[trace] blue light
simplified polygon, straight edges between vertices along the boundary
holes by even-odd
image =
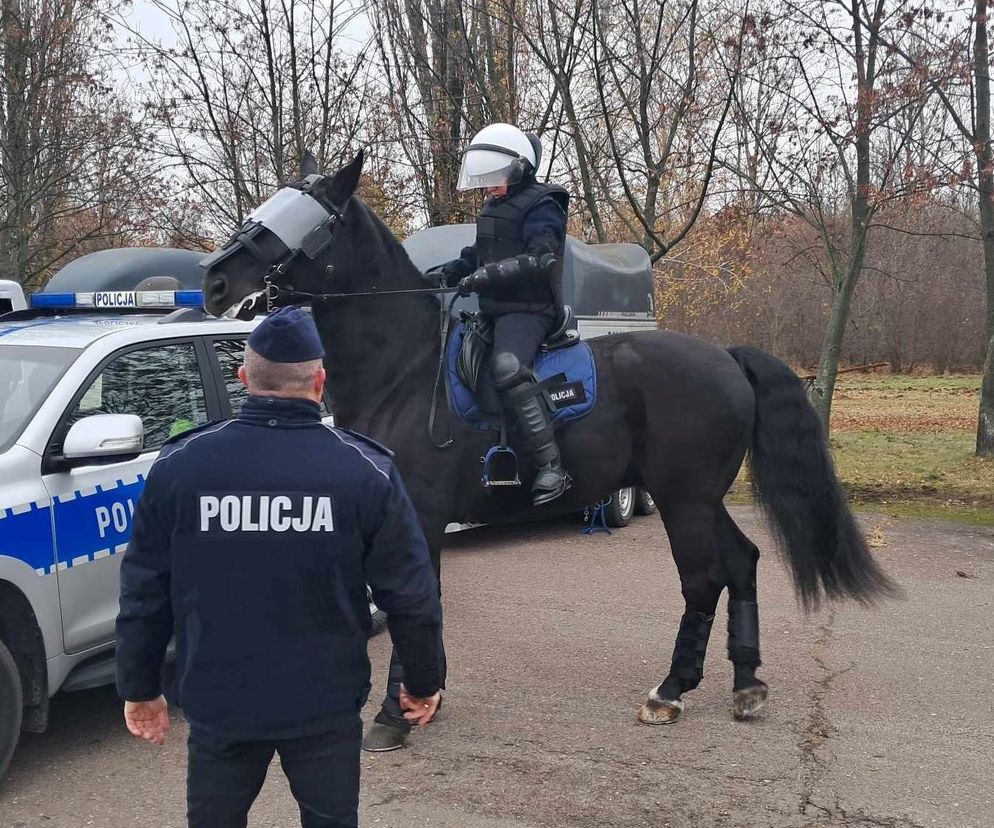
[[[203,307],[204,303],[203,291],[199,290],[183,290],[175,292],[175,303],[177,307]]]
[[[37,309],[91,309],[99,311],[108,311],[118,309],[163,309],[183,307],[203,307],[203,292],[199,290],[182,290],[178,291],[106,291],[75,293],[51,293],[43,292],[32,294],[29,299],[31,307]]]
[[[76,296],[72,293],[36,293],[30,295],[29,299],[31,307],[38,308],[71,308],[76,307]]]

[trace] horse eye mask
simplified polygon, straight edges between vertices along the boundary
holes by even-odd
[[[331,213],[314,198],[304,191],[288,187],[279,190],[250,214],[247,220],[260,225],[278,237],[289,250],[295,250],[299,248],[303,240],[315,229],[325,224],[331,217]]]

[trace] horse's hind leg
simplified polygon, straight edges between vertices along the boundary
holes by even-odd
[[[725,584],[725,576],[718,550],[717,519],[720,506],[698,503],[669,503],[660,498],[661,512],[680,577],[685,608],[677,636],[669,673],[664,681],[653,690],[639,712],[639,720],[648,724],[668,724],[677,721],[683,709],[682,694],[697,687],[703,675],[703,664],[718,599]]]
[[[736,719],[748,719],[758,714],[765,704],[768,692],[767,685],[756,677],[756,669],[760,666],[759,627],[756,580],[756,575],[759,550],[736,524],[722,506],[719,516],[718,531],[719,544],[729,588],[728,615],[728,656],[734,666],[733,697],[733,714]]]

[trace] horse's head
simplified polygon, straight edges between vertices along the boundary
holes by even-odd
[[[316,160],[308,153],[301,165],[301,180],[284,187],[255,210],[225,244],[203,259],[205,308],[212,314],[227,314],[247,318],[266,310],[268,291],[272,300],[280,289],[294,301],[293,292],[316,294],[327,289],[329,267],[334,268],[338,259],[353,255],[345,249],[342,225],[349,221],[350,213],[358,214],[360,209],[350,207],[362,171],[363,155],[361,151],[354,160],[333,175],[318,175]]]

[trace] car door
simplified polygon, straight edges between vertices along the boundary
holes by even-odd
[[[102,362],[81,387],[55,430],[46,456],[57,456],[71,424],[89,415],[103,413],[126,413],[141,416],[144,428],[144,450],[138,458],[129,461],[80,466],[67,471],[52,471],[43,476],[52,501],[58,576],[66,652],[77,652],[112,640],[118,608],[120,554],[125,551],[130,534],[133,514],[147,473],[164,440],[221,416],[213,388],[204,388],[205,345],[200,341],[188,339],[150,342],[120,350]]]

